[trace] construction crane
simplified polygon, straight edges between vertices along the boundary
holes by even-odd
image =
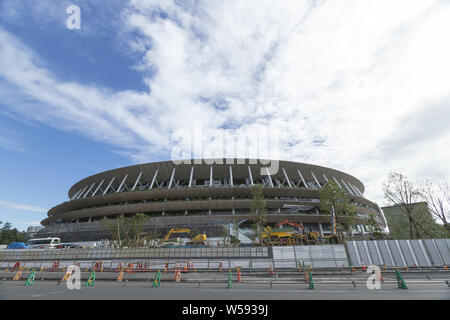
[[[290,221],[286,219],[276,225],[279,227],[286,225],[290,225],[296,227],[301,231],[303,231],[304,227],[302,224],[298,224]]]

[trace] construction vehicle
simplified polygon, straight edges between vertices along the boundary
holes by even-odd
[[[198,245],[205,245],[206,243],[207,238],[205,233],[201,234],[199,234],[193,238],[189,238],[191,237],[191,230],[188,228],[172,228],[160,242],[160,246],[187,245],[195,244]],[[172,238],[170,237],[174,234],[184,234],[184,237],[180,237]],[[187,242],[183,243],[182,238],[188,238]]]
[[[272,230],[270,226],[268,226],[264,228],[264,232],[262,235],[263,239],[268,237],[272,240],[280,239],[281,238],[292,237],[294,234],[294,228],[281,228],[273,229]]]
[[[207,237],[205,233],[204,233],[196,235],[194,238],[193,238],[189,240],[186,244],[189,245],[206,245]]]
[[[295,223],[290,221],[286,219],[276,225],[279,227],[283,227],[281,226],[289,225],[294,227],[292,236],[291,237],[288,242],[288,244],[292,244],[293,241],[295,243],[300,241],[301,242],[306,241],[308,244],[312,242],[313,243],[317,243],[318,241],[318,233],[312,232],[305,232],[305,227],[301,224]]]
[[[295,242],[299,242],[303,243],[306,242],[306,244],[317,244],[319,241],[319,233],[317,232],[304,232],[306,233],[298,234],[295,237]]]

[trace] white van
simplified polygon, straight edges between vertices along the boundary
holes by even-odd
[[[56,245],[60,244],[60,238],[54,238],[48,237],[50,238],[39,238],[31,239],[27,241],[27,245],[32,249],[51,249],[55,248]]]

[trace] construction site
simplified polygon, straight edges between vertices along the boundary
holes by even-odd
[[[432,239],[428,240],[404,240],[350,241],[345,245],[330,245],[255,247],[202,247],[98,249],[81,248],[83,249],[5,250],[0,251],[0,299],[12,299],[20,294],[20,298],[39,299],[61,299],[57,292],[69,299],[80,299],[79,291],[97,287],[86,293],[94,299],[203,299],[230,299],[227,291],[237,292],[232,299],[254,299],[254,293],[262,299],[336,299],[339,292],[350,299],[386,298],[383,292],[392,295],[392,299],[409,299],[420,296],[403,292],[428,293],[431,299],[450,299],[448,264],[450,260],[450,239]],[[67,290],[66,285],[77,267],[80,273],[81,290]],[[370,283],[375,284],[374,288],[370,289]],[[426,294],[419,297],[426,298]]]
[[[264,167],[247,159],[245,163],[206,165],[175,165],[171,162],[160,162],[115,169],[86,178],[72,186],[69,192],[69,200],[49,210],[48,217],[41,222],[46,227],[30,240],[28,248],[0,250],[0,299],[43,299],[151,299],[357,299],[412,299],[416,298],[450,299],[449,283],[450,239],[372,240],[375,233],[366,226],[386,227],[382,209],[364,197],[364,185],[354,177],[336,170],[299,163],[280,161],[281,170],[275,175],[262,175]],[[333,193],[349,200],[344,212],[341,199],[329,201],[329,210],[323,209],[323,191],[331,186]],[[342,226],[349,222],[349,211],[354,213],[351,229],[343,232]],[[74,282],[79,282],[76,290],[70,288]]]

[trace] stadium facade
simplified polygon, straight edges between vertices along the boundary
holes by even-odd
[[[139,213],[147,214],[149,219],[144,226],[144,232],[166,233],[170,228],[188,228],[200,232],[206,232],[209,237],[220,237],[226,224],[237,221],[243,226],[251,224],[254,217],[251,213],[252,194],[251,187],[256,184],[263,184],[263,193],[267,208],[266,223],[274,225],[286,219],[293,222],[301,223],[311,231],[326,234],[330,233],[330,216],[319,211],[319,190],[329,181],[333,181],[349,195],[356,212],[356,223],[362,232],[370,214],[374,214],[376,220],[382,227],[386,226],[383,214],[378,205],[364,197],[364,184],[356,178],[344,172],[316,165],[286,161],[275,161],[248,159],[198,159],[183,161],[180,165],[170,161],[156,162],[125,167],[107,171],[87,177],[73,185],[68,192],[69,200],[49,209],[47,218],[40,222],[45,228],[39,232],[39,236],[59,236],[63,242],[76,241],[90,241],[110,238],[108,232],[101,227],[99,221],[104,218],[113,219],[122,214],[127,217]],[[277,162],[277,172],[270,172],[268,163]]]

